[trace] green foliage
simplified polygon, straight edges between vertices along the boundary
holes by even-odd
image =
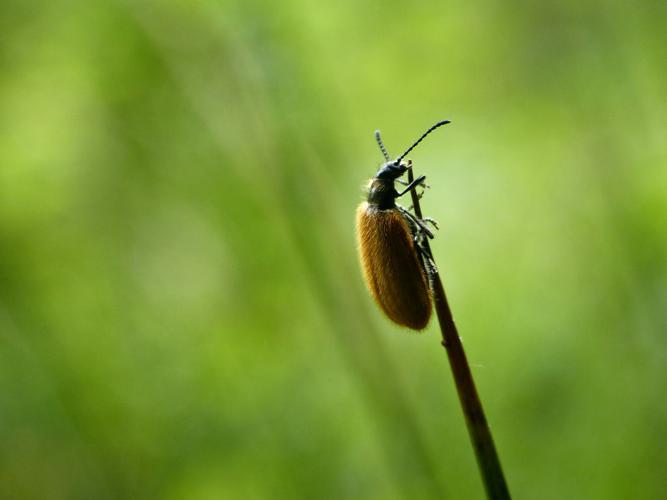
[[[362,283],[356,259],[353,218],[361,186],[382,161],[371,132],[380,127],[391,154],[397,154],[437,119],[453,119],[411,154],[417,173],[429,176],[422,208],[441,223],[433,247],[515,498],[580,499],[661,498],[667,466],[667,353],[667,77],[667,9],[663,3],[585,2],[328,2],[287,1],[49,2],[4,0],[0,59],[0,499],[47,499],[482,498],[482,488],[435,323],[421,336],[393,327],[376,309]]]

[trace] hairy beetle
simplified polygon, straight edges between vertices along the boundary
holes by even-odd
[[[420,242],[426,237],[434,237],[424,222],[434,222],[427,218],[421,220],[404,208],[396,204],[395,200],[424,182],[426,176],[420,176],[409,184],[399,179],[412,166],[411,162],[403,163],[404,157],[435,129],[450,122],[445,120],[437,123],[430,128],[407,150],[395,160],[391,160],[377,131],[375,136],[386,161],[369,182],[367,201],[360,203],[356,213],[356,227],[361,265],[367,286],[376,302],[389,318],[397,324],[417,330],[423,330],[428,323],[432,312],[432,301],[428,275],[432,265],[430,256]],[[407,186],[400,193],[395,190],[395,181]]]

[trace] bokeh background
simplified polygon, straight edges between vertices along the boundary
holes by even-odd
[[[411,154],[418,174],[426,174],[432,187],[423,199],[423,210],[441,223],[433,248],[515,499],[661,499],[667,488],[667,7],[664,2],[513,2],[449,0],[445,2],[171,1],[160,2],[3,0],[0,18],[0,499],[138,499],[483,498],[483,491],[435,321],[422,335],[403,330],[383,318],[367,294],[358,269],[353,220],[364,182],[382,161],[371,133],[380,127],[390,152],[396,156],[436,120],[452,119]]]

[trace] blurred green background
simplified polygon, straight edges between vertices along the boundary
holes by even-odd
[[[397,2],[218,1],[116,2],[3,0],[0,18],[0,499],[82,499],[483,498],[483,491],[435,321],[422,335],[397,328],[380,314],[364,287],[358,268],[353,220],[363,184],[383,159],[371,135],[379,127],[391,154],[397,155],[438,119],[452,119],[411,154],[418,174],[427,174],[431,187],[422,206],[442,227],[433,246],[512,492],[517,499],[667,499],[667,3],[498,1]]]

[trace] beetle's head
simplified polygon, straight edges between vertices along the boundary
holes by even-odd
[[[394,180],[400,177],[407,171],[409,167],[407,164],[396,161],[391,161],[383,164],[376,174],[375,178],[386,180]]]
[[[409,148],[400,156],[395,160],[392,161],[382,141],[379,131],[375,131],[375,137],[378,144],[384,157],[388,161],[377,171],[375,178],[382,180],[392,181],[403,175],[411,166],[408,161],[408,164],[402,163],[403,158],[411,151],[429,134],[434,130],[443,125],[450,123],[450,120],[442,120],[431,127]]]

